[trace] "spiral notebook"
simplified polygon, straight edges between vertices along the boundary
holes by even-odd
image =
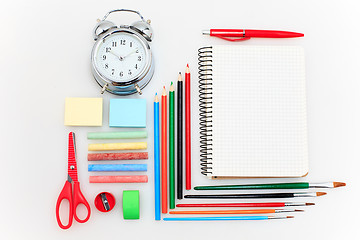
[[[250,46],[226,45],[200,48],[199,53],[200,121],[201,170],[203,174],[211,178],[230,177],[304,177],[308,172],[306,93],[304,52],[302,47],[296,46]]]

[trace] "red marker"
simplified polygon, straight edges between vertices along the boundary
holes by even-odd
[[[302,37],[305,35],[301,33],[300,33],[284,31],[266,30],[262,30],[240,29],[209,29],[211,30],[207,30],[203,31],[203,35],[208,35],[221,38],[222,39],[230,41],[241,41],[250,39],[251,37],[260,38],[287,38]]]

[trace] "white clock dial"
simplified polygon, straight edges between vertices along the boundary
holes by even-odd
[[[140,75],[145,67],[146,63],[146,51],[143,44],[140,41],[135,35],[120,32],[120,33],[113,34],[103,40],[99,45],[98,50],[95,57],[95,61],[96,67],[99,73],[103,76],[113,81],[118,82],[125,82],[130,81]]]

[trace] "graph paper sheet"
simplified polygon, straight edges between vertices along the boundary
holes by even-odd
[[[296,46],[213,46],[212,58],[213,82],[213,119],[212,176],[237,177],[300,177],[306,175],[308,171],[307,131],[305,70],[304,53],[303,48]]]

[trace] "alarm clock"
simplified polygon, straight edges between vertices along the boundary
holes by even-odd
[[[95,41],[91,55],[91,62],[92,72],[95,80],[102,88],[101,93],[107,92],[118,95],[128,95],[136,93],[142,94],[141,90],[148,84],[152,77],[154,72],[154,64],[152,52],[149,44],[152,40],[153,36],[153,32],[150,24],[150,20],[145,21],[141,14],[137,11],[125,9],[117,9],[107,13],[102,20],[98,20],[93,32],[93,37]],[[135,22],[130,25],[123,25],[117,26],[112,22],[106,20],[110,14],[116,12],[129,12],[137,14],[141,20]]]

